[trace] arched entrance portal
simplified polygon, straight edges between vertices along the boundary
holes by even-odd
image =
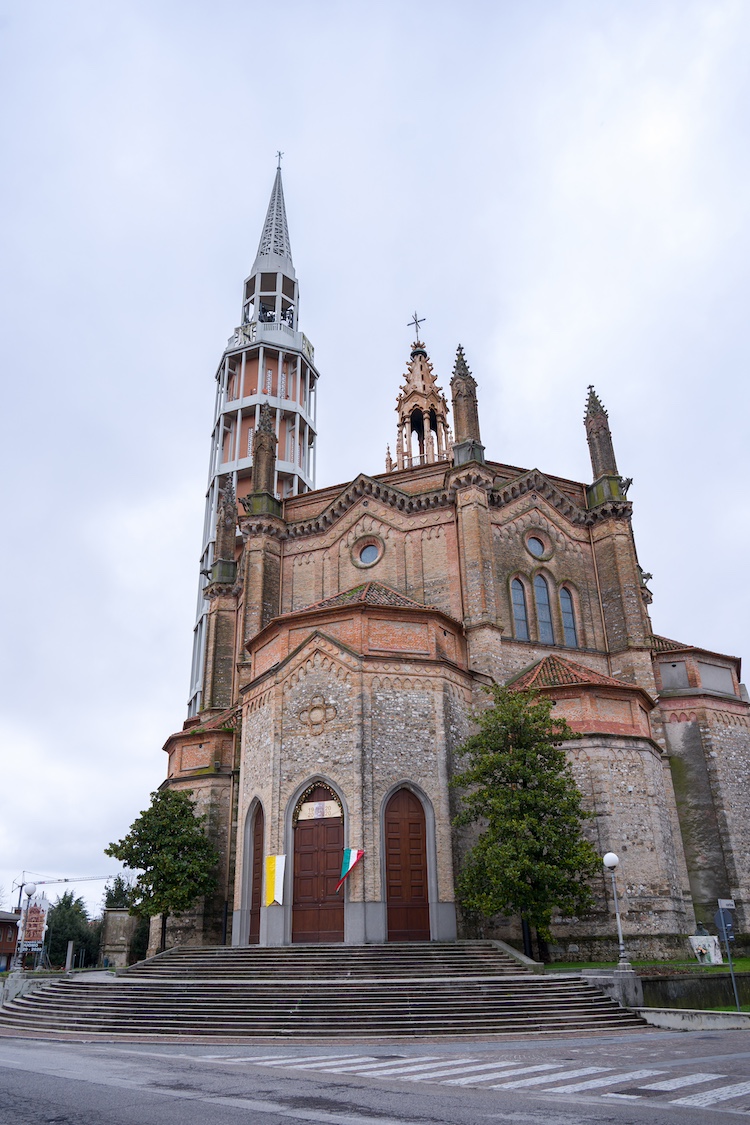
[[[421,941],[430,939],[430,929],[425,815],[421,802],[410,790],[404,788],[395,792],[389,800],[385,812],[386,890],[388,941]]]
[[[342,808],[334,792],[326,786],[319,784],[314,786],[303,795],[295,811],[292,934],[292,943],[344,942],[344,891],[334,894],[341,870],[344,841]]]
[[[264,816],[262,807],[258,804],[255,810],[252,826],[252,858],[251,887],[248,944],[259,944],[260,928],[260,917],[262,897],[263,859]]]

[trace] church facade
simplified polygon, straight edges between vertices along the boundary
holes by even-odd
[[[626,482],[618,472],[606,410],[590,387],[584,421],[592,461],[592,482],[582,483],[494,462],[481,440],[477,386],[460,346],[450,380],[450,408],[422,342],[415,339],[397,399],[398,429],[384,470],[331,488],[314,488],[315,401],[319,376],[312,346],[298,328],[298,286],[291,255],[281,179],[278,169],[257,258],[243,291],[242,323],[230,339],[219,366],[189,714],[183,729],[167,739],[168,785],[192,791],[221,856],[217,894],[189,915],[170,921],[170,940],[204,944],[451,940],[464,933],[453,886],[465,841],[454,832],[455,796],[448,785],[474,708],[485,706],[491,682],[548,693],[580,738],[566,747],[586,805],[595,815],[585,829],[600,854],[615,850],[626,940],[631,954],[682,951],[697,922],[710,922],[718,897],[736,899],[736,930],[747,933],[750,890],[750,706],[737,659],[653,634],[649,613],[650,593],[636,554]],[[609,954],[616,940],[609,884],[603,875],[588,917],[555,920],[553,956]],[[517,941],[521,920],[498,918],[488,935]]]

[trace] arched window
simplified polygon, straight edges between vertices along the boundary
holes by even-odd
[[[572,595],[567,588],[562,587],[560,591],[560,601],[564,635],[564,642],[566,646],[577,648],[578,644]]]
[[[546,580],[541,575],[537,575],[534,582],[539,640],[543,643],[554,644],[554,639],[549,592]]]
[[[522,583],[519,579],[513,579],[511,587],[514,624],[514,631],[516,639],[529,640],[528,619],[524,587]]]

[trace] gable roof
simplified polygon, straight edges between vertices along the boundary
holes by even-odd
[[[417,602],[378,582],[371,581],[318,602],[304,608],[303,612],[314,609],[323,609],[354,604],[361,604],[418,609],[423,610],[433,608]]]
[[[561,657],[556,654],[551,654],[536,662],[506,682],[506,686],[519,690],[537,689],[575,685],[592,685],[621,688],[625,687],[638,690],[635,685],[604,675],[576,662]]]
[[[670,639],[659,635],[651,635],[649,639],[652,651],[659,652],[679,651],[694,647],[689,645],[679,642]]]

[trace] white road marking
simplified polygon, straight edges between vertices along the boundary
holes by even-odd
[[[200,1057],[211,1061],[215,1061],[227,1063],[261,1063],[264,1065],[271,1063],[281,1065],[285,1062],[293,1062],[297,1061],[289,1056],[282,1056],[274,1055],[272,1056],[202,1056]],[[298,1061],[312,1061],[314,1058],[321,1058],[318,1054],[317,1056],[306,1056]]]
[[[636,1081],[642,1078],[655,1077],[665,1072],[658,1070],[638,1070],[596,1078],[585,1082],[567,1085],[554,1089],[553,1093],[574,1093],[620,1083]]]
[[[287,1063],[291,1068],[307,1070],[312,1069],[327,1068],[332,1065],[336,1065],[336,1060],[327,1059],[321,1060],[319,1056],[315,1062],[307,1062],[299,1064],[294,1061]],[[349,1056],[339,1060],[342,1066],[348,1060],[351,1064],[375,1062],[376,1058],[373,1056],[365,1056],[353,1057]]]
[[[509,1073],[516,1073],[516,1071],[508,1071],[507,1067],[512,1067],[515,1063],[498,1061],[468,1066],[464,1065],[473,1060],[458,1060],[453,1064],[445,1064],[448,1069],[429,1074],[411,1076],[408,1080],[413,1081],[429,1080],[446,1077],[450,1080],[440,1084],[470,1084],[473,1080],[480,1081],[487,1080],[495,1077],[497,1071],[502,1075]],[[452,1078],[458,1069],[464,1075],[469,1077],[457,1079]],[[492,1071],[492,1074],[481,1074],[482,1071]]]
[[[416,1069],[427,1064],[434,1067],[444,1065],[445,1060],[435,1061],[438,1056],[425,1056],[423,1057],[405,1057],[399,1062],[393,1059],[363,1064],[346,1063],[330,1069],[335,1073],[341,1073],[351,1070],[356,1071],[357,1074],[362,1073],[366,1076],[380,1077],[382,1073],[391,1073],[390,1067],[395,1074],[401,1067]]]
[[[505,1064],[505,1069],[500,1069],[504,1064],[496,1064],[497,1069],[492,1073],[473,1075],[465,1078],[449,1080],[440,1084],[460,1086],[469,1085],[473,1082],[490,1081],[496,1078],[503,1078],[518,1074],[528,1074],[533,1072],[557,1070],[562,1069],[563,1064],[540,1064],[529,1067],[518,1067],[511,1069],[506,1069],[513,1064]]]
[[[595,1067],[587,1067],[574,1070],[560,1072],[553,1075],[549,1074],[540,1075],[530,1078],[503,1083],[494,1087],[494,1089],[515,1089],[566,1079],[580,1077],[591,1074],[600,1074],[613,1068]]]
[[[411,1076],[416,1072],[440,1070],[441,1067],[450,1066],[453,1068],[449,1073],[455,1073],[455,1068],[461,1065],[460,1060],[452,1064],[443,1058],[442,1060],[426,1063],[422,1062],[416,1063],[412,1060],[404,1060],[404,1062],[399,1064],[391,1064],[390,1068],[381,1070],[374,1074],[375,1077],[385,1077],[405,1075],[407,1074]]]
[[[704,1082],[726,1078],[727,1075],[707,1073],[692,1073],[660,1082],[647,1085],[642,1087],[642,1089],[660,1091],[670,1091],[687,1086],[698,1084]]]
[[[684,1098],[672,1100],[669,1104],[699,1107],[705,1107],[720,1101],[724,1101],[750,1093],[750,1081],[744,1082],[688,1096]]]
[[[355,1057],[350,1055],[337,1055],[325,1057],[318,1054],[315,1055],[298,1057],[292,1056],[269,1056],[264,1058],[264,1064],[281,1066],[286,1065],[295,1065],[299,1063],[304,1063],[318,1061],[328,1061],[333,1062],[337,1060],[342,1062]],[[252,1061],[249,1059],[240,1061]]]

